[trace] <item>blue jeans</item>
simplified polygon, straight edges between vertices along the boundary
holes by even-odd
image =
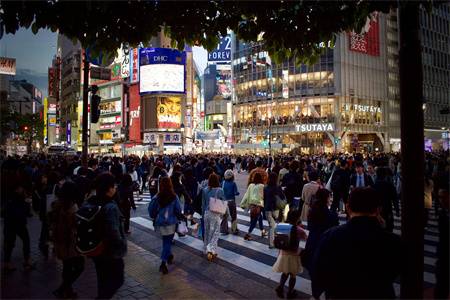
[[[260,230],[262,230],[264,229],[263,224],[263,214],[262,216],[263,210],[261,210],[261,212],[258,217],[252,218],[251,217],[249,230],[248,232],[249,234],[252,233],[253,229],[256,227],[256,224],[258,221]]]
[[[168,258],[171,254],[171,251],[172,241],[174,237],[174,234],[170,234],[172,235],[166,235],[162,236],[162,249],[161,258],[162,262],[167,262]]]

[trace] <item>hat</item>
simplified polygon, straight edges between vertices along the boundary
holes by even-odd
[[[229,169],[230,170],[226,170],[224,174],[224,178],[227,179],[229,179],[233,177],[234,175],[233,171]]]

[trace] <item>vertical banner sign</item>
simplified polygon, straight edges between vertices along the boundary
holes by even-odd
[[[67,122],[66,131],[66,135],[67,139],[66,140],[68,145],[72,144],[71,143],[71,122],[69,121]]]
[[[231,60],[231,37],[228,35],[222,38],[221,38],[220,42],[216,49],[211,52],[208,53],[208,61],[215,62],[230,62]]]
[[[45,97],[43,102],[43,115],[44,123],[43,130],[44,144],[47,145],[48,141],[47,135],[48,113],[48,101],[47,97]]]
[[[362,33],[358,34],[354,32],[349,32],[349,47],[351,51],[359,52],[373,56],[380,56],[379,28],[378,19],[378,15],[374,15],[376,16],[368,21],[362,31]]]
[[[121,66],[121,74],[122,78],[126,78],[130,77],[130,47],[129,49],[128,45],[123,45],[122,50],[121,48],[122,53]]]
[[[133,48],[130,52],[130,83],[134,83],[138,81],[139,79],[139,49],[135,48]]]
[[[282,73],[282,97],[285,98],[289,98],[289,70],[283,70]]]
[[[54,97],[56,96],[55,89],[56,77],[55,79],[56,72],[55,68],[48,67],[48,96],[50,97]]]

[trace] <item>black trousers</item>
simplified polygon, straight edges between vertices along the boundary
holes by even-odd
[[[15,246],[16,236],[18,236],[22,239],[23,247],[23,255],[25,260],[30,259],[30,239],[28,231],[26,224],[21,225],[11,224],[4,224],[4,244],[5,262],[10,262],[11,260],[12,252]]]
[[[63,260],[63,265],[62,276],[63,282],[61,286],[62,290],[68,291],[72,290],[72,284],[77,280],[84,270],[84,266],[85,262],[84,257],[80,256],[76,256],[78,257],[73,257],[66,259]]]
[[[109,299],[113,297],[116,292],[122,285],[124,281],[124,262],[122,258],[114,258],[96,257],[92,260],[94,260],[97,276],[97,282],[98,292],[97,299]]]
[[[348,190],[347,192],[345,191],[333,190],[333,201],[331,205],[331,210],[333,211],[337,211],[339,208],[340,201],[342,200],[344,204],[346,204],[348,196]]]

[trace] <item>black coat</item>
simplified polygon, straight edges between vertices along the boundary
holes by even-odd
[[[400,237],[384,230],[375,217],[354,217],[346,224],[331,229],[325,232],[319,243],[313,259],[313,280],[319,284],[321,289],[325,291],[327,298],[365,299],[369,298],[386,299],[395,298],[395,294],[393,284],[400,272],[402,257],[404,253],[401,249]]]
[[[392,208],[394,201],[396,201],[397,195],[396,190],[394,186],[391,182],[383,180],[377,180],[373,187],[377,191],[379,200],[381,201],[381,215],[386,223],[386,229],[392,232],[394,228],[394,220]]]

